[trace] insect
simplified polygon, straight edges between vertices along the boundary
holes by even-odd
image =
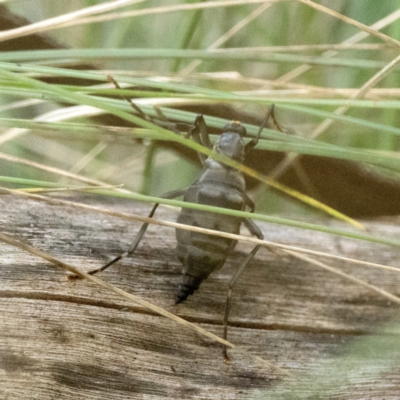
[[[212,155],[207,158],[203,153],[198,153],[203,169],[195,181],[187,188],[168,192],[160,197],[167,199],[172,199],[182,196],[184,201],[193,203],[243,211],[248,207],[252,213],[255,207],[253,201],[246,195],[244,178],[241,172],[215,159]],[[177,245],[176,249],[177,255],[182,264],[182,278],[176,293],[176,304],[181,303],[198,290],[203,280],[207,279],[211,273],[221,268],[236,245],[236,240],[176,228]],[[192,137],[195,141],[219,154],[241,163],[257,144],[262,131],[271,117],[274,119],[274,105],[271,105],[255,137],[245,144],[244,139],[247,133],[245,128],[239,121],[232,121],[224,127],[222,133],[212,147],[207,128],[203,115],[199,114],[189,129],[188,137]],[[239,234],[241,225],[245,225],[252,235],[260,239],[264,237],[257,225],[250,219],[187,208],[183,208],[178,217],[178,223],[234,234]],[[239,276],[255,256],[260,247],[259,243],[252,249],[228,284],[228,291],[224,317],[224,329],[223,338],[227,340],[228,321],[233,287]],[[149,223],[144,223],[128,250],[116,257],[100,268],[90,271],[89,275],[103,271],[121,259],[134,253],[147,229]],[[149,214],[149,219],[153,216],[160,203],[156,203]],[[225,345],[223,351],[226,360],[230,360]],[[139,108],[134,105],[135,111]]]

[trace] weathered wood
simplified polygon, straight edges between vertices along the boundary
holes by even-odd
[[[86,281],[67,282],[63,271],[36,257],[0,242],[0,397],[7,399],[70,399],[197,398],[202,399],[287,398],[382,399],[397,398],[400,391],[400,376],[396,363],[399,358],[398,329],[394,324],[399,315],[399,307],[359,286],[300,261],[262,249],[235,288],[230,319],[229,340],[242,349],[230,351],[232,364],[224,364],[220,345],[171,321],[155,315],[117,295]],[[32,245],[84,270],[96,268],[127,247],[140,225],[92,212],[41,203],[12,196],[1,196],[0,231]],[[180,280],[181,266],[174,253],[175,235],[171,228],[152,226],[143,240],[135,257],[121,261],[99,277],[197,324],[218,335],[222,335],[222,318],[226,297],[226,284],[251,246],[240,244],[223,269],[204,282],[198,292],[181,305],[174,306],[175,289]],[[259,223],[261,229],[269,240],[400,267],[399,249],[264,223]],[[400,297],[400,275],[330,260],[327,264],[337,266]],[[368,222],[368,226],[374,233],[400,239],[399,220]],[[145,215],[151,206],[119,201],[102,205],[109,208]],[[298,381],[291,381],[253,356],[259,356],[298,376]],[[175,220],[176,212],[161,207],[157,218]]]

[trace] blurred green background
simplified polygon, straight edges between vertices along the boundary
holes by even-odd
[[[76,63],[85,62],[95,64],[104,78],[110,73],[118,78],[157,78],[165,98],[172,97],[172,89],[196,94],[212,101],[213,90],[226,94],[226,102],[239,110],[263,117],[270,101],[275,102],[279,123],[307,138],[324,119],[317,111],[332,113],[382,68],[399,54],[399,48],[371,35],[344,48],[340,44],[361,33],[359,28],[296,1],[263,2],[223,2],[222,6],[202,9],[190,8],[214,3],[203,1],[139,1],[131,5],[84,19],[73,18],[74,25],[64,27],[50,26],[42,34],[51,36],[67,48],[83,50],[76,54],[55,51],[51,59],[47,55],[30,57],[28,50],[19,58],[0,53],[0,62],[15,62],[25,66],[25,75],[33,78],[58,76],[56,70],[47,71],[45,67],[73,68]],[[48,112],[64,109],[70,105],[60,102],[59,93],[50,93],[44,88],[32,87],[28,83],[1,76],[0,84],[3,88],[0,94],[1,151],[19,157],[112,184],[123,184],[127,189],[153,195],[159,195],[171,189],[187,186],[200,170],[171,151],[155,148],[149,140],[139,141],[128,135],[103,134],[84,111],[77,117],[64,120],[84,124],[68,130],[57,124],[52,130],[33,126],[29,132],[17,134],[11,129],[20,125],[9,120],[23,121],[35,118],[49,120]],[[368,150],[363,161],[383,174],[397,178],[400,170],[396,166],[400,131],[398,127],[399,69],[395,68],[359,100],[354,100],[343,121],[337,121],[315,139],[315,145],[329,157],[331,151],[323,145],[328,142],[339,147],[335,157],[349,158],[346,149]],[[35,23],[107,2],[91,1],[12,0],[5,3],[10,10]],[[323,1],[319,3],[369,26],[393,15],[400,9],[397,0],[364,0],[352,1],[338,0],[334,2]],[[51,172],[9,161],[2,161],[0,175],[64,183],[74,183]],[[251,195],[258,200],[257,210],[267,212],[296,212],[303,209],[298,204],[264,187]],[[400,23],[395,15],[381,31],[392,38],[399,39]],[[209,47],[225,50],[214,57],[204,55]],[[191,50],[198,50],[202,60],[194,65]],[[77,92],[80,88],[59,85],[62,89]],[[106,49],[120,49],[126,56],[117,55]],[[355,124],[346,116],[357,118],[365,124]],[[236,93],[244,95],[251,100],[237,100]],[[108,16],[106,20],[88,21],[98,16]],[[383,162],[377,162],[373,154],[386,158]],[[181,50],[181,58],[177,58],[174,50]],[[117,106],[128,108],[121,99]],[[331,57],[326,56],[329,51],[338,53]],[[70,103],[79,104],[79,100],[69,99]],[[84,71],[76,76],[86,77]],[[294,106],[307,107],[306,111]],[[4,63],[0,69],[8,69]]]

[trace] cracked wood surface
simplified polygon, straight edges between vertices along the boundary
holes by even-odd
[[[219,344],[87,281],[66,281],[64,272],[45,261],[11,246],[0,243],[0,383],[1,398],[10,399],[86,399],[181,398],[208,399],[287,398],[372,399],[397,399],[400,388],[398,333],[399,306],[362,287],[293,258],[270,252],[262,248],[234,289],[228,339],[240,348],[229,351],[233,362],[225,365]],[[1,196],[0,230],[85,271],[98,267],[128,247],[141,224],[93,212],[42,203],[13,196]],[[124,259],[98,277],[221,336],[227,283],[252,245],[240,243],[224,267],[203,283],[198,292],[180,305],[174,305],[175,290],[180,280],[181,266],[175,255],[175,233],[170,227],[150,226],[134,257]],[[264,223],[257,223],[268,240],[399,267],[399,249],[320,233]],[[400,274],[333,261],[320,259],[400,297]],[[146,215],[151,206],[126,201],[104,202],[84,197],[80,201],[116,210]],[[366,222],[371,234],[400,239],[399,218]],[[156,218],[175,221],[177,212],[161,206]],[[265,359],[297,376],[297,380],[286,377],[254,356]]]

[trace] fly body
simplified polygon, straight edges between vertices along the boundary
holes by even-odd
[[[176,233],[177,243],[177,255],[183,265],[182,280],[178,287],[176,298],[177,303],[184,301],[188,296],[198,289],[202,281],[207,278],[210,274],[223,266],[228,256],[236,244],[234,240],[217,236],[213,236],[181,229],[177,229]],[[245,182],[241,172],[222,163],[209,156],[204,162],[204,169],[197,179],[186,191],[184,195],[184,201],[200,204],[243,211],[246,205],[245,190]],[[242,219],[236,217],[198,210],[183,208],[178,218],[178,223],[235,234],[239,234]],[[245,144],[242,138],[246,132],[244,127],[238,123],[233,123],[226,126],[224,131],[213,147],[214,151],[240,162],[244,161]]]

